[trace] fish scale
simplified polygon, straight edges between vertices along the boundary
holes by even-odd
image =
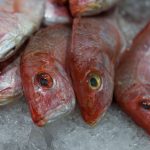
[[[38,29],[41,23],[42,19],[44,15],[44,1],[38,0],[19,0],[21,1],[15,0],[2,0],[0,4],[0,18],[1,22],[0,27],[1,35],[3,36],[0,36],[0,62],[7,60],[10,57],[15,54],[19,47],[21,47],[21,46],[30,35]],[[33,10],[34,8],[34,11],[30,11]]]
[[[113,20],[108,17],[100,17],[78,18],[74,19],[73,26],[72,40],[70,52],[68,56],[68,61],[69,69],[73,83],[73,85],[82,116],[86,123],[90,125],[94,125],[101,119],[103,115],[109,107],[112,101],[114,84],[114,72],[115,62],[118,58],[119,53],[123,46],[123,42],[120,33]]]
[[[41,30],[34,35],[31,39],[22,57],[21,62],[21,76],[24,92],[24,94],[29,105],[29,109],[33,120],[36,125],[41,126],[53,121],[62,116],[68,113],[73,110],[75,103],[75,98],[74,93],[71,82],[65,70],[66,68],[66,54],[69,47],[71,34],[71,30],[69,26],[61,25],[55,25]],[[43,79],[42,75],[46,75]]]
[[[117,68],[116,73],[115,92],[115,96],[116,100],[121,107],[137,124],[143,128],[149,133],[150,133],[150,119],[149,115],[150,115],[149,107],[150,97],[150,76],[149,78],[150,69],[149,65],[150,55],[146,55],[150,53],[150,23],[148,23],[148,24],[135,38],[130,48],[130,50],[124,52],[123,56],[121,58],[119,66]]]

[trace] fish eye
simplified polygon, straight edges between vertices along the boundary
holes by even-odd
[[[36,83],[37,81],[39,85],[44,88],[51,88],[53,85],[53,80],[51,76],[49,74],[45,73],[39,73],[41,74],[37,74],[36,77]]]
[[[143,100],[140,104],[144,109],[149,110],[150,110],[150,101],[148,100]]]
[[[102,81],[100,75],[95,73],[90,73],[88,76],[88,83],[89,87],[93,90],[96,90],[100,88],[102,84]]]

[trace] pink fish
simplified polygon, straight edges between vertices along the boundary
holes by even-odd
[[[116,72],[115,92],[115,96],[116,100],[121,107],[137,124],[143,128],[150,134],[150,22],[136,37],[133,41],[133,43],[130,49],[131,50],[126,50],[122,57],[119,65]]]
[[[0,50],[0,62],[1,62],[7,59],[15,53],[16,51],[32,33],[38,29],[44,15],[44,1],[38,0],[1,0],[0,3]]]
[[[22,86],[21,82],[20,73],[20,57],[17,53],[17,55],[15,55],[6,61],[0,63],[0,105],[5,105],[17,99],[18,99],[23,96]]]
[[[42,29],[33,37],[29,43],[21,60],[21,77],[25,96],[28,103],[32,118],[35,124],[39,126],[42,126],[49,122],[51,122],[73,110],[75,103],[75,98],[73,89],[71,83],[68,76],[65,71],[66,67],[66,56],[68,48],[69,48],[71,32],[70,28],[66,26],[56,26],[45,28],[47,29]]]
[[[118,29],[116,25],[113,20],[108,17],[104,17],[94,17],[80,18],[82,19],[77,18],[74,20],[73,27],[72,39],[71,50],[68,59],[68,63],[70,71],[71,76],[73,81],[73,84],[78,103],[84,120],[90,125],[95,125],[102,117],[105,113],[109,107],[112,101],[114,85],[114,70],[115,64],[119,54],[122,47],[122,38]]]

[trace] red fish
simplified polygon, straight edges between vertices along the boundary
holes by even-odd
[[[116,72],[115,92],[115,96],[116,100],[121,107],[137,124],[143,128],[150,134],[150,22],[136,37],[133,41],[133,43],[130,49],[130,50],[125,51],[125,52],[122,57],[119,65]]]
[[[72,43],[71,48],[70,54],[69,65],[70,72],[73,82],[74,88],[82,115],[86,123],[92,125],[96,124],[99,120],[104,114],[110,105],[112,101],[113,92],[114,84],[114,66],[116,57],[117,57],[122,46],[121,36],[115,24],[112,20],[105,17],[95,17],[89,18],[75,19],[73,25]]]
[[[75,99],[74,92],[72,88],[71,83],[68,76],[65,71],[66,63],[66,54],[68,47],[70,43],[70,39],[71,31],[69,27],[65,26],[59,26],[55,26],[46,28],[47,29],[41,29],[31,40],[25,51],[24,55],[22,56],[21,63],[21,77],[25,96],[28,102],[29,107],[33,121],[39,126],[43,126],[48,122],[50,122],[61,116],[70,112],[74,107],[75,103]]]
[[[105,11],[109,9],[116,4],[119,0],[69,0],[70,4],[70,9],[71,11],[73,16],[79,16],[77,15],[84,16],[88,16],[98,14],[101,12]]]
[[[44,18],[44,23],[45,25],[58,24],[64,24],[71,23],[71,18],[68,10],[66,6],[57,4],[57,3],[53,1],[55,0],[47,0],[46,3],[45,13]]]

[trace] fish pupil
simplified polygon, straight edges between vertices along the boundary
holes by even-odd
[[[94,72],[90,73],[89,73],[87,77],[88,79],[88,85],[91,90],[97,90],[101,87],[102,83],[101,76],[97,73],[92,73]]]
[[[98,86],[97,80],[93,77],[90,79],[90,82],[91,86],[96,87]]]
[[[36,78],[35,82],[36,80],[36,84],[37,82],[41,87],[46,88],[51,88],[53,85],[53,80],[51,76],[47,73],[39,73],[41,74],[37,74]]]
[[[40,80],[41,87],[42,86],[48,86],[48,80],[42,77]]]

